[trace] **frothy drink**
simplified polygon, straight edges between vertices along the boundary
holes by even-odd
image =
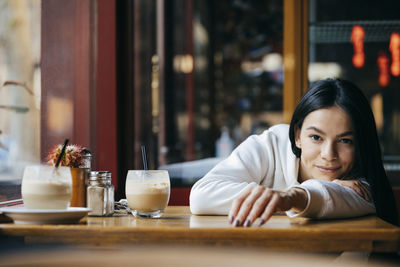
[[[38,165],[39,166],[27,166],[25,169],[21,187],[21,191],[24,205],[27,209],[67,209],[72,195],[71,174],[69,168],[65,167],[60,167],[55,171],[54,167]]]
[[[65,209],[67,208],[71,198],[71,185],[63,183],[53,183],[37,182],[35,183],[26,183],[22,190],[22,195],[24,202],[25,207],[29,209]]]
[[[151,184],[139,183],[130,183],[129,187],[126,188],[126,195],[128,202],[130,208],[138,211],[147,212],[151,212],[159,210],[164,210],[168,203],[169,199],[170,192],[168,183]]]
[[[129,170],[126,181],[126,191],[125,191],[128,204],[131,209],[134,216],[157,218],[161,216],[168,204],[170,193],[170,182],[168,172],[164,170]]]

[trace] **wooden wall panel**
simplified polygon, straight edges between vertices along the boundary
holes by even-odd
[[[284,19],[283,46],[284,68],[284,101],[283,106],[285,123],[289,123],[293,112],[299,100],[308,87],[308,79],[307,75],[308,63],[308,0],[284,0]]]
[[[116,185],[117,177],[117,134],[116,87],[116,0],[97,0],[97,38],[96,51],[97,51],[95,64],[96,72],[96,109],[94,115],[96,124],[95,128],[96,132],[96,150],[95,161],[96,165],[99,170],[108,170],[112,172],[114,185]]]
[[[42,97],[41,110],[41,157],[43,161],[47,152],[54,144],[63,143],[65,138],[69,138],[71,143],[75,143],[88,147],[93,153],[92,169],[101,170],[109,170],[116,176],[117,171],[116,94],[116,0],[42,0],[42,22],[41,29],[42,33],[41,48]],[[112,177],[115,185],[116,177]]]
[[[70,142],[90,147],[89,116],[91,103],[89,98],[90,78],[90,41],[89,29],[90,19],[90,0],[74,1],[50,0],[42,0],[41,43],[41,82],[42,86],[41,117],[41,159],[44,160],[47,152],[54,144],[63,143],[65,138],[69,138]]]

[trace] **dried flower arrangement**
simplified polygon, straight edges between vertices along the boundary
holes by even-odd
[[[68,166],[73,168],[77,168],[84,167],[85,165],[85,158],[84,156],[88,153],[87,149],[78,145],[68,145],[65,150],[65,152],[60,162],[60,166]],[[54,166],[61,152],[63,145],[61,144],[57,145],[51,149],[47,157],[47,164]]]

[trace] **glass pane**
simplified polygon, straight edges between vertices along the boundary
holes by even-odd
[[[223,130],[229,133],[228,145],[232,142],[234,147],[250,134],[259,133],[270,125],[282,122],[282,104],[283,68],[282,64],[283,2],[279,0],[257,1],[238,1],[234,0],[212,1],[191,1],[175,0],[173,12],[173,53],[173,86],[167,89],[173,97],[173,102],[166,103],[167,115],[170,119],[168,126],[168,163],[200,159],[225,154],[215,145]]]
[[[381,143],[385,161],[399,161],[400,143],[400,94],[400,15],[398,11],[400,7],[400,2],[383,0],[377,1],[315,0],[310,0],[309,21],[309,80],[313,81],[327,77],[339,77],[353,81],[362,89],[370,101],[374,114]]]
[[[2,1],[0,7],[0,102],[0,201],[18,198],[20,194],[18,182],[22,177],[23,168],[28,162],[39,162],[40,116],[40,22],[40,0],[20,1]]]

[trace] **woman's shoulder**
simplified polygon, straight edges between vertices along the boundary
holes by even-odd
[[[256,143],[264,145],[267,143],[274,143],[282,145],[283,144],[287,143],[289,139],[289,125],[285,124],[279,124],[272,126],[259,135],[253,135],[248,138],[245,143],[249,144],[250,143]]]
[[[275,138],[279,141],[287,141],[289,136],[289,125],[287,124],[279,124],[272,126],[263,132],[260,136],[261,137],[271,137]]]
[[[288,136],[289,132],[289,125],[287,124],[279,124],[272,126],[268,129],[265,132],[269,131],[278,136]]]

